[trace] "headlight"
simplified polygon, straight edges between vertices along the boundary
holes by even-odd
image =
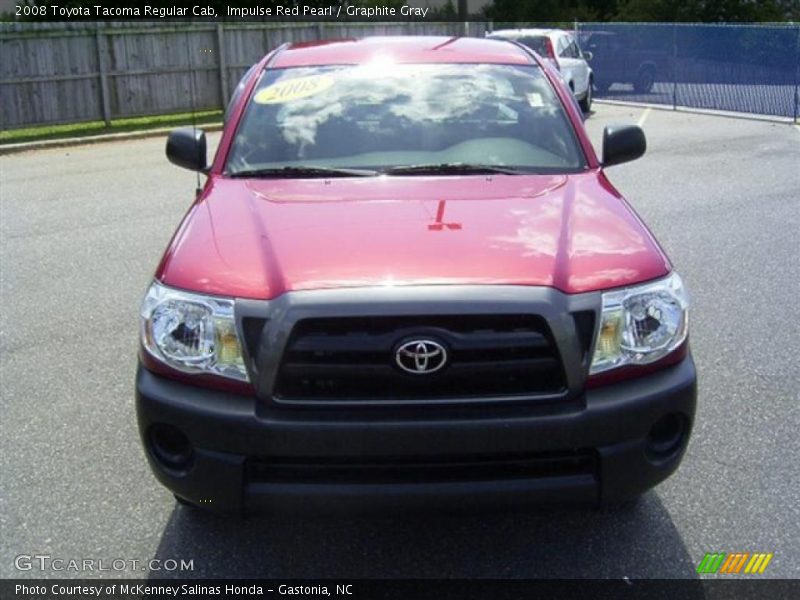
[[[141,335],[144,348],[158,360],[175,369],[189,373],[207,373],[247,382],[248,376],[235,326],[232,299],[197,294],[171,289],[153,282],[141,306]]]
[[[654,362],[671,353],[685,341],[688,331],[688,296],[679,275],[675,273],[659,281],[635,287],[604,293],[601,319],[590,374],[595,374],[625,365],[642,365]]]

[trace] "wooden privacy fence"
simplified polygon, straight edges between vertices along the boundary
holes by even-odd
[[[0,23],[0,115],[3,129],[32,126],[121,118],[223,108],[226,104],[230,93],[245,71],[272,49],[284,43],[331,38],[356,38],[371,35],[464,35],[483,36],[487,29],[487,23],[436,22],[432,23],[254,23],[168,24],[135,22],[131,23]]]

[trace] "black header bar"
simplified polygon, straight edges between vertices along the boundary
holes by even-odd
[[[0,580],[0,597],[4,600],[81,600],[85,599],[126,600],[142,598],[150,600],[200,599],[233,600],[285,598],[361,600],[385,598],[417,600],[517,599],[556,598],[563,600],[574,598],[652,600],[680,598],[684,600],[754,598],[797,598],[800,594],[800,580],[761,579],[706,578],[698,579],[630,580],[390,580],[181,580],[159,579],[142,580],[128,579],[114,580],[90,579],[54,580]]]
[[[95,0],[17,0],[12,9],[2,15],[3,21],[105,21],[109,20],[184,21],[299,21],[310,22],[323,21],[342,22],[353,21],[418,22],[487,20],[483,14],[467,14],[456,9],[458,2],[445,3],[440,7],[433,7],[423,0],[311,0],[303,2],[295,0],[268,0],[237,2],[228,2],[216,0],[129,1]]]

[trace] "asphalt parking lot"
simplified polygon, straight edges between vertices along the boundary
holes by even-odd
[[[529,513],[398,517],[267,517],[243,521],[214,515],[199,515],[176,504],[149,472],[138,440],[133,401],[139,302],[163,249],[192,198],[195,175],[167,164],[161,138],[29,152],[0,158],[0,577],[65,577],[76,573],[14,569],[16,555],[43,554],[66,559],[195,559],[192,573],[151,573],[211,577],[645,577],[692,578],[705,552],[774,552],[774,557],[764,577],[800,578],[800,411],[797,300],[799,291],[798,232],[800,228],[800,128],[786,124],[599,104],[586,124],[597,146],[606,122],[641,121],[650,142],[646,157],[608,172],[661,242],[693,294],[692,345],[699,374],[699,405],[693,439],[680,471],[633,506],[606,510],[535,510]],[[135,577],[144,573],[111,571],[94,575]]]

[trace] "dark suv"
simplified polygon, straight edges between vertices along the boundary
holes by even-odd
[[[630,84],[636,94],[650,94],[656,82],[669,80],[672,70],[672,57],[670,47],[667,42],[672,40],[671,33],[667,41],[664,31],[660,31],[644,39],[639,32],[627,34],[607,31],[588,31],[581,35],[583,46],[592,53],[591,65],[595,76],[594,85],[598,93],[605,94],[614,83]]]

